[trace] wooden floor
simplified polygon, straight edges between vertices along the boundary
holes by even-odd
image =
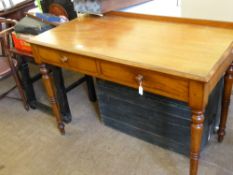
[[[189,159],[183,156],[164,149],[119,132],[103,125],[99,119],[97,104],[90,103],[88,99],[85,84],[70,92],[68,96],[73,116],[72,123],[66,126],[67,135],[61,136],[56,128],[54,119],[51,115],[38,110],[25,111],[19,101],[5,98],[0,102],[0,175],[99,175],[188,175],[189,166]],[[227,134],[223,143],[218,145],[215,137],[211,138],[211,142],[202,154],[200,165],[200,175],[233,175],[233,104],[232,102],[227,129]],[[46,101],[43,92],[42,86],[38,84],[37,90],[37,95],[42,101]],[[10,86],[10,81],[5,81],[0,83],[0,92]],[[67,73],[69,78],[77,76],[72,74]],[[15,90],[14,95],[18,93]]]

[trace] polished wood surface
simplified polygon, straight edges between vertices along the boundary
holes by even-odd
[[[112,11],[107,14],[115,15],[124,17],[128,17],[132,18],[141,19],[159,21],[169,22],[180,23],[192,24],[208,26],[215,27],[227,28],[231,28],[233,27],[233,23],[231,22],[224,21],[220,21],[204,19],[199,19],[182,17],[168,16],[162,16],[146,14],[134,13],[127,12],[129,13],[117,11]]]
[[[198,162],[199,160],[201,143],[203,130],[204,114],[206,103],[207,105],[208,97],[208,92],[206,91],[206,87],[203,83],[195,81],[191,81],[189,85],[189,106],[190,106],[192,110],[192,114],[191,133],[191,138],[190,143],[191,141],[190,156],[190,175],[197,175],[198,171]]]
[[[139,19],[132,17],[123,17],[110,14],[103,17],[86,17],[80,18],[53,30],[44,33],[34,38],[31,42],[42,45],[59,49],[65,51],[81,54],[86,56],[97,57],[101,59],[161,72],[188,78],[208,82],[218,66],[223,63],[223,53],[230,45],[232,41],[233,31],[232,29],[182,23],[178,24],[174,22]],[[66,35],[72,36],[71,38]]]
[[[81,71],[83,73],[88,73],[97,74],[96,62],[92,59],[84,56],[78,56],[74,54],[71,54],[67,52],[59,51],[46,48],[39,48],[38,52],[39,54],[39,55],[44,62],[53,62],[53,64],[58,66],[62,64],[63,66],[63,67]],[[48,56],[49,54],[49,58]]]
[[[168,76],[165,74],[152,71],[149,70],[130,67],[119,64],[102,61],[99,65],[100,65],[101,71],[101,78],[116,82],[122,84],[126,85],[131,87],[138,88],[139,84],[139,83],[136,77],[141,76],[142,78],[141,82],[143,87],[146,91],[158,94],[183,101],[187,101],[188,99],[188,82],[184,79],[178,77]]]
[[[40,72],[41,72],[44,84],[47,91],[48,96],[50,104],[51,104],[53,112],[55,115],[57,122],[57,126],[61,133],[61,134],[65,134],[64,125],[64,123],[63,123],[59,108],[59,106],[55,97],[55,94],[54,87],[51,83],[51,78],[49,74],[49,72],[45,64],[42,64],[40,67]]]
[[[174,98],[183,101],[188,101],[188,83],[185,79],[177,77],[170,77],[165,74],[161,73],[153,74],[153,71],[131,67],[125,66],[124,65],[115,63],[116,64],[110,63],[105,61],[99,62],[95,59],[83,56],[62,51],[58,51],[53,49],[49,49],[44,47],[40,47],[37,51],[40,57],[43,62],[52,64],[57,66],[61,66],[65,68],[71,69],[75,71],[79,71],[79,72],[93,75],[97,77],[123,84],[128,86],[136,88],[138,87],[138,83],[136,80],[137,75],[143,75],[143,85],[145,90],[172,98]],[[170,82],[169,86],[167,82]]]
[[[103,17],[86,16],[75,20],[44,33],[32,39],[31,42],[37,64],[50,64],[76,71],[131,87],[136,88],[140,86],[145,90],[156,94],[187,102],[192,110],[191,139],[190,158],[190,175],[196,175],[198,171],[198,164],[203,127],[204,118],[203,114],[207,103],[209,95],[220,79],[225,73],[233,61],[232,48],[233,25],[230,23],[184,19],[178,20],[174,18],[160,17],[155,17],[144,15],[139,16],[134,14],[114,13],[110,13]],[[54,99],[51,87],[52,81],[44,76],[46,86],[49,97]],[[59,125],[60,117],[58,111],[59,109],[56,103],[51,103]],[[229,99],[228,89],[232,87],[232,83],[227,83],[228,88],[225,88],[226,99]],[[227,112],[223,112],[221,121],[225,121]],[[226,110],[228,105],[224,105]]]
[[[191,149],[190,158],[191,156],[190,163],[190,175],[194,175],[197,174],[198,170],[198,165],[200,150],[202,136],[203,130],[203,126],[204,118],[203,111],[193,111],[191,130]]]

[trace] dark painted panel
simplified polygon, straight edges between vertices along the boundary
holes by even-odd
[[[187,155],[189,155],[190,135],[191,111],[187,104],[183,102],[175,100],[145,92],[143,96],[139,96],[137,90],[106,81],[101,80],[97,80],[96,87],[97,85],[97,93],[102,120],[106,125],[128,134],[173,151]],[[202,150],[208,142],[208,135],[213,133],[213,129],[219,121],[221,94],[223,87],[223,78],[218,84],[209,97],[209,102],[206,108],[205,116],[206,116],[204,124],[204,132],[202,140]]]

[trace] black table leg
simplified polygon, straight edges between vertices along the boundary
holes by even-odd
[[[96,94],[94,85],[93,78],[91,76],[85,75],[87,85],[88,91],[88,93],[90,101],[95,102],[96,100]]]
[[[66,123],[70,123],[72,121],[72,117],[68,101],[66,93],[65,85],[64,84],[64,80],[61,68],[54,66],[50,66],[51,69],[53,74],[54,81],[56,93],[57,98],[60,109],[62,116],[63,121]]]
[[[18,56],[19,58],[20,63],[21,63],[19,68],[21,75],[22,83],[25,90],[25,92],[29,105],[32,109],[35,109],[36,107],[37,102],[36,98],[35,93],[31,79],[29,70],[27,58],[26,58],[23,56]]]

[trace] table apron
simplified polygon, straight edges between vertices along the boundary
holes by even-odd
[[[158,72],[121,64],[90,57],[80,55],[66,52],[54,49],[51,49],[37,46],[37,62],[50,64],[89,75],[106,80],[114,82],[131,87],[135,88],[139,88],[139,83],[136,77],[141,76],[143,77],[142,84],[144,90],[150,92],[167,97],[175,99],[182,101],[188,102],[189,86],[189,80],[171,75],[165,74]]]

